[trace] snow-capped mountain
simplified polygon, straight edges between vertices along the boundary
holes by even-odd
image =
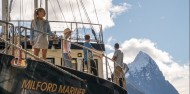
[[[166,80],[156,63],[150,56],[145,53],[141,51],[140,51],[133,62],[128,65],[129,69],[128,73],[126,74],[127,88],[129,94],[179,94],[177,90]]]

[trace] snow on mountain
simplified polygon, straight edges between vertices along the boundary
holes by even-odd
[[[167,81],[166,82],[165,78],[154,60],[148,55],[145,53],[141,51],[140,51],[133,62],[128,65],[129,69],[129,70],[126,77],[127,77],[127,89],[129,93],[129,94],[179,94],[177,90]],[[131,90],[132,89],[134,90]],[[138,93],[137,92],[138,90]]]

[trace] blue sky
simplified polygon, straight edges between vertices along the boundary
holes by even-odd
[[[104,36],[107,45],[106,46],[109,50],[107,51],[111,53],[107,56],[113,56],[113,46],[115,42],[121,43],[121,48],[124,53],[124,62],[129,63],[133,61],[137,53],[141,50],[150,55],[156,62],[166,79],[177,89],[180,94],[189,94],[189,36],[189,0],[113,0],[113,5],[119,5],[121,6],[126,5],[127,8],[125,12],[120,13],[120,14],[113,18],[114,26],[105,29]]]
[[[122,42],[131,38],[144,38],[149,39],[155,43],[159,49],[161,49],[169,53],[174,59],[180,63],[184,64],[189,62],[189,0],[127,0],[127,4],[131,5],[127,11],[118,16],[118,17],[114,19],[115,25],[114,27],[105,30],[106,32],[104,33],[105,39],[106,39],[111,36],[119,42]],[[126,0],[113,0],[114,5],[115,4],[120,4],[126,2]]]

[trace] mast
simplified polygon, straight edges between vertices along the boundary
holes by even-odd
[[[45,6],[46,16],[46,20],[48,20],[48,0],[45,0]]]
[[[2,20],[5,21],[9,21],[9,17],[8,6],[8,1],[10,0],[2,0]],[[8,24],[2,24],[2,28],[3,36],[7,41],[8,39]],[[8,54],[8,50],[7,49],[8,45],[9,44],[5,43],[5,54]]]
[[[34,0],[34,11],[37,7],[38,9],[38,0]]]
[[[46,16],[46,20],[48,20],[48,0],[45,0],[45,6]],[[34,10],[38,8],[38,0],[34,0]],[[40,6],[41,4],[43,2],[40,2]]]

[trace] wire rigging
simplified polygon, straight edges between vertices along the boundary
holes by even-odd
[[[71,4],[70,0],[69,0],[69,4],[71,9],[72,17],[73,15],[74,22],[78,22],[76,20],[75,14],[74,16],[73,4]],[[76,23],[76,30],[77,34],[76,35],[78,39],[78,28]]]
[[[93,5],[94,7],[97,20],[97,21],[99,25],[99,20],[97,14],[96,8],[95,5],[94,0],[91,1],[93,1]]]
[[[66,0],[60,0],[62,1],[60,2],[65,1],[63,2],[66,8],[66,12],[69,13],[68,6],[66,2]]]
[[[82,7],[86,16],[89,23],[90,23],[90,27],[92,28],[92,32],[95,38],[95,39],[97,42],[98,43],[96,34],[93,27],[91,23],[91,21],[89,17],[85,7],[83,2],[81,1],[83,0],[80,0]]]
[[[42,6],[42,0],[40,0],[40,9]]]
[[[22,20],[24,20],[24,7],[23,4],[24,6],[23,0],[22,1]],[[24,25],[24,21],[22,21],[22,25]]]
[[[9,16],[10,18],[10,14],[12,9],[13,0],[10,1],[9,10]]]
[[[83,23],[84,22],[82,18],[80,9],[78,0],[76,0],[78,9],[79,9],[79,12],[82,24]],[[84,34],[86,34],[86,33],[85,29],[84,24],[81,25],[83,25]]]
[[[26,14],[27,13],[27,9],[29,9],[28,6],[24,6],[27,8],[24,8],[24,13]],[[29,1],[28,0],[23,3],[25,4],[31,4],[27,2]],[[23,20],[25,19],[24,17]],[[25,25],[25,24],[24,23],[24,25]]]
[[[49,0],[51,6],[55,16],[56,20],[58,20],[58,18],[53,6],[51,0]]]
[[[73,7],[70,1],[70,0],[69,1],[69,3],[71,10],[72,15],[75,22],[76,22],[76,18],[73,11]]]
[[[96,16],[98,24],[99,24],[99,21],[96,9],[95,5],[94,0],[92,0],[93,2],[93,4]],[[99,36],[100,38],[100,33]],[[101,30],[100,29],[100,31],[101,31]]]
[[[98,24],[99,24],[99,21],[96,9],[95,5],[94,0],[92,0],[93,2],[93,4],[96,16]],[[101,29],[100,30],[99,37],[102,38],[100,37]],[[102,49],[103,49],[101,45],[100,47]],[[94,31],[93,33],[95,33]]]
[[[20,21],[21,19],[21,0],[20,0],[19,4],[20,2]]]
[[[91,23],[91,21],[89,17],[83,2],[84,1],[80,0],[81,4],[86,16],[87,16],[87,20],[89,21],[92,31],[93,34],[95,39],[99,45],[99,42],[98,42],[96,34],[93,27]],[[99,47],[103,50],[102,46]],[[95,4],[94,5],[95,7]],[[98,20],[98,22],[99,22],[99,21]]]
[[[14,9],[15,3],[16,0],[11,0],[10,3],[9,7],[9,11],[7,15],[8,17],[9,15],[9,22],[11,19],[11,15],[10,15],[12,11],[13,7]]]
[[[66,21],[65,17],[63,13],[60,5],[59,0],[56,0],[60,10],[61,10],[61,13],[65,21]],[[67,27],[69,27],[67,23],[66,22]]]

